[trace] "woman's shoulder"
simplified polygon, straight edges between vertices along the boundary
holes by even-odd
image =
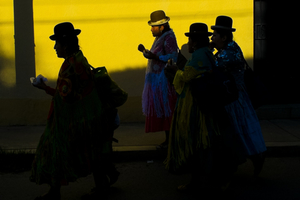
[[[176,42],[176,38],[175,34],[172,29],[164,33],[164,40],[175,40]]]
[[[197,68],[201,67],[200,68],[206,67],[210,68],[212,64],[213,60],[213,56],[211,52],[208,47],[202,47],[204,48],[200,48],[193,52],[193,53],[189,62],[190,65],[195,67]]]
[[[231,63],[239,64],[242,66],[244,61],[243,60],[243,54],[240,48],[237,43],[233,41],[233,42],[228,43],[227,47],[216,54],[216,65],[219,66],[224,66],[229,65],[229,63],[233,64]]]
[[[239,45],[234,41],[230,42],[229,42],[227,46],[224,50],[225,52],[234,53],[238,52],[242,52],[242,51]]]
[[[208,56],[212,55],[212,53],[209,49],[208,47],[203,47],[201,48],[200,48],[193,52],[192,56],[196,57],[205,58]]]
[[[218,58],[227,57],[235,56],[239,55],[239,56],[243,54],[241,49],[237,43],[233,41],[229,43],[228,44],[225,49],[223,49],[216,54]]]

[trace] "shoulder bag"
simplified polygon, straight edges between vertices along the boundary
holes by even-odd
[[[118,86],[116,82],[112,80],[107,71],[105,67],[101,67],[95,68],[92,67],[92,71],[94,75],[95,81],[95,86],[97,90],[98,94],[100,98],[104,103],[105,104],[110,107],[118,107],[122,105],[127,101],[128,95],[123,89]]]
[[[197,103],[201,110],[207,112],[217,110],[225,106],[238,99],[238,90],[233,76],[228,72],[222,70],[215,66],[215,63],[211,62],[212,64],[212,72],[208,72],[201,75],[201,77],[190,80],[190,89],[195,103]]]

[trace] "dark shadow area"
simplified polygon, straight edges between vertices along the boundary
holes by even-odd
[[[124,90],[129,93],[130,96],[141,96],[143,91],[144,84],[145,78],[146,66],[139,68],[126,68],[126,66],[124,71],[110,72],[108,67],[108,72],[114,81]]]
[[[9,76],[2,71],[2,70],[6,68],[8,66],[14,66],[14,60],[8,58],[1,54],[1,52],[4,50],[0,49],[0,88],[2,92],[3,91],[7,89],[5,86],[5,81],[4,83],[5,79],[3,78]],[[2,45],[0,43],[0,48],[1,48]]]
[[[266,5],[266,10],[265,14],[266,22],[266,34],[265,38],[266,44],[266,56],[260,59],[256,59],[254,64],[255,72],[260,76],[262,80],[268,88],[272,96],[270,100],[270,104],[287,104],[300,103],[300,96],[297,91],[300,86],[300,81],[299,77],[300,69],[296,62],[297,58],[296,43],[293,36],[293,33],[288,31],[289,28],[295,27],[295,22],[297,11],[296,5],[294,1],[285,1],[284,3],[281,1],[263,1]],[[277,15],[281,11],[285,11],[285,15]],[[260,2],[259,0],[254,2]]]
[[[20,1],[16,0],[14,2],[14,27],[15,49],[15,56],[16,80],[16,84],[17,88],[21,91],[24,87],[24,83],[27,82],[29,77],[36,73],[35,67],[35,54],[34,49],[35,45],[34,42],[34,36],[33,13],[33,9],[32,0],[24,0]]]
[[[20,152],[20,153],[2,153],[0,148],[0,164],[1,162],[0,169],[0,173],[21,173],[27,171],[29,171],[31,168],[32,163],[35,154],[31,153]]]
[[[14,67],[15,66],[14,62],[15,62],[14,60],[7,57],[4,52],[7,51],[7,50],[3,48],[2,40],[0,40],[0,96],[3,97],[4,92],[10,88],[7,88],[8,83],[6,83],[6,80],[9,75],[10,74],[6,74],[6,68],[10,67]],[[14,70],[13,68],[12,70]]]

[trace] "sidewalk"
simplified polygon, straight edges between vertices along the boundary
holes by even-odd
[[[300,152],[300,119],[275,119],[273,120],[260,120],[262,131],[268,151],[271,153],[290,155],[288,154],[295,154]],[[144,123],[127,123],[121,125],[115,132],[114,137],[120,142],[116,143],[113,143],[113,150],[116,152],[133,152],[156,151],[156,146],[163,142],[165,138],[164,132],[148,133],[144,132]],[[43,126],[12,126],[10,127],[0,127],[0,147],[4,150],[12,151],[17,150],[26,150],[34,153],[35,149],[37,146],[40,137],[45,127]]]

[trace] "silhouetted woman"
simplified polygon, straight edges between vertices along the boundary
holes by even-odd
[[[239,153],[250,158],[253,162],[255,168],[254,173],[255,177],[259,174],[262,168],[264,160],[264,154],[266,148],[260,125],[258,118],[247,93],[244,81],[244,70],[245,62],[241,48],[238,45],[233,39],[233,33],[235,30],[232,26],[232,19],[227,16],[218,16],[215,25],[211,27],[214,30],[212,38],[212,45],[219,51],[215,54],[216,60],[216,67],[226,71],[232,74],[235,80],[239,93],[239,99],[224,107],[227,112],[231,123],[235,131],[234,137],[241,143],[241,148],[239,149]]]
[[[55,41],[54,49],[56,49],[57,57],[65,59],[59,71],[56,88],[51,88],[43,82],[33,86],[46,91],[45,92],[52,96],[52,100],[47,121],[46,128],[40,139],[33,164],[32,169],[31,181],[41,184],[49,184],[50,188],[49,192],[42,196],[35,199],[51,199],[60,200],[60,191],[61,185],[65,185],[71,181],[75,181],[80,177],[86,176],[91,173],[97,156],[100,155],[102,144],[101,142],[104,136],[102,126],[103,122],[102,115],[103,110],[101,102],[95,89],[93,76],[90,65],[79,48],[77,35],[82,31],[75,29],[71,23],[65,22],[55,26],[54,31],[54,35],[50,36],[50,39]]]
[[[176,65],[168,65],[166,70],[174,70],[175,74],[173,83],[178,96],[171,127],[170,134],[170,138],[167,158],[165,163],[168,170],[175,173],[192,173],[192,178],[190,183],[178,187],[178,191],[192,192],[201,196],[205,190],[211,189],[213,161],[213,156],[214,138],[221,133],[218,121],[213,112],[203,112],[201,108],[206,105],[201,105],[196,102],[190,88],[195,84],[193,80],[197,78],[201,79],[209,73],[211,73],[214,61],[213,56],[209,48],[209,37],[212,33],[208,32],[207,25],[202,23],[195,23],[190,26],[190,32],[184,34],[188,37],[188,42],[189,52],[193,54],[186,64],[183,70],[179,70]]]

